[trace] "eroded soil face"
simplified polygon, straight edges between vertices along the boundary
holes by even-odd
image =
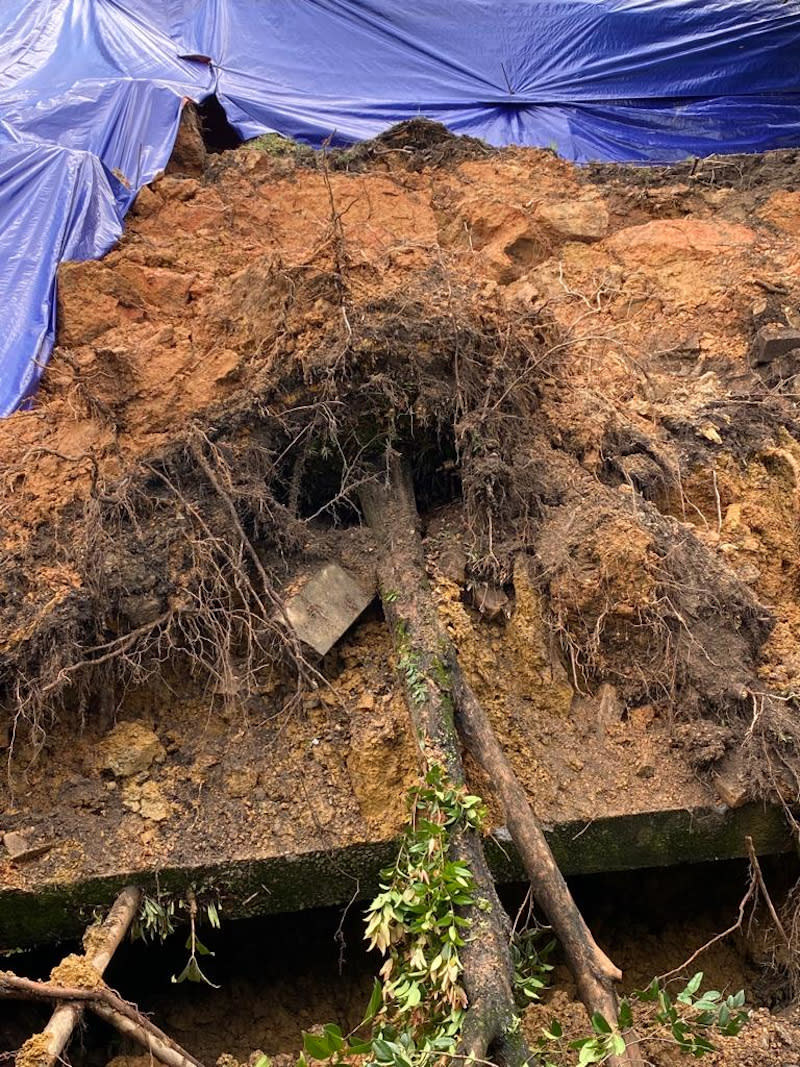
[[[388,632],[376,605],[299,683],[276,644],[273,597],[299,572],[334,558],[374,589],[373,545],[359,522],[354,487],[365,457],[390,441],[414,455],[431,581],[464,666],[543,822],[716,803],[715,770],[741,746],[785,746],[750,791],[794,790],[792,734],[773,727],[798,683],[797,505],[800,456],[793,386],[751,365],[755,330],[771,323],[793,328],[800,314],[800,199],[796,158],[786,152],[734,172],[664,173],[648,184],[624,172],[583,173],[542,151],[488,149],[438,135],[418,149],[413,133],[322,160],[245,148],[215,158],[200,175],[168,174],[140,193],[120,245],[100,262],[64,265],[59,277],[59,342],[34,409],[0,423],[1,677],[8,767],[1,827],[49,849],[23,862],[1,861],[5,884],[23,887],[121,870],[285,854],[389,837],[400,827],[417,762]],[[474,786],[492,801],[491,788],[473,767]],[[746,729],[756,720],[774,723],[763,735]],[[121,765],[114,750],[139,754]]]

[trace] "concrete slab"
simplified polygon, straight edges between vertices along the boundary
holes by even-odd
[[[374,590],[365,590],[355,577],[336,563],[331,562],[309,575],[298,579],[293,585],[284,603],[287,618],[298,638],[321,655],[326,654],[363,612],[375,596]]]
[[[138,884],[148,892],[183,893],[188,885],[213,887],[219,895],[225,917],[230,919],[336,905],[370,897],[377,891],[381,869],[393,861],[398,843],[391,839],[358,842],[344,847],[197,865],[137,869],[101,877],[55,882],[46,880],[23,889],[0,885],[0,952],[79,935],[93,909],[107,909],[124,884]],[[793,839],[781,807],[747,803],[734,810],[724,806],[649,812],[617,817],[602,817],[590,822],[568,821],[547,829],[546,835],[565,876],[746,857],[746,837],[750,835],[759,856],[791,851]],[[487,857],[495,877],[500,883],[524,881],[524,869],[503,827],[486,840]]]

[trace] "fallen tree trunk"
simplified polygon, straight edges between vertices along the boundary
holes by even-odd
[[[415,734],[426,767],[439,763],[454,786],[464,784],[464,773],[449,690],[440,684],[439,674],[442,666],[442,630],[425,576],[421,543],[416,527],[416,511],[411,484],[398,464],[389,485],[370,483],[361,488],[360,497],[365,516],[380,546],[379,581],[387,620],[391,626]],[[459,1051],[466,1057],[484,1061],[490,1052],[510,1067],[522,1067],[531,1056],[519,1031],[513,992],[513,968],[509,948],[510,922],[498,898],[479,835],[469,828],[454,832],[450,846],[451,858],[466,863],[471,869],[481,907],[472,906],[465,910],[472,925],[462,952],[464,985],[468,999]]]
[[[524,863],[535,894],[560,941],[588,1013],[600,1012],[613,1027],[619,1013],[613,983],[621,978],[621,973],[596,945],[557,866],[521,786],[496,739],[486,714],[463,676],[455,649],[440,619],[427,579],[414,492],[409,470],[398,457],[392,457],[387,477],[360,488],[362,510],[379,548],[378,578],[385,615],[390,624],[417,740],[425,762],[440,762],[455,785],[465,781],[457,727],[463,731],[464,741],[497,788],[505,809],[509,831]],[[524,1053],[519,1040],[509,1043],[509,1026],[515,1016],[509,942],[509,923],[496,894],[480,840],[475,833],[461,833],[453,843],[453,851],[470,864],[481,894],[490,902],[492,910],[469,915],[474,924],[464,957],[464,982],[470,1002],[464,1026],[463,1053],[482,1060],[491,1051],[510,1062]],[[636,1053],[630,1048],[617,1062],[639,1063]]]
[[[599,1012],[613,1025],[618,1015],[618,1003],[613,984],[622,978],[621,972],[598,946],[577,907],[533,812],[525,792],[498,742],[485,711],[464,677],[457,662],[453,659],[452,674],[458,728],[467,748],[489,777],[497,791],[503,807],[509,832],[520,856],[534,893],[562,947],[576,982],[579,994],[589,1013]]]
[[[127,1036],[131,1037],[141,1044],[150,1054],[168,1067],[203,1067],[202,1063],[183,1049],[135,1008],[104,985],[94,988],[66,987],[20,977],[10,972],[0,972],[0,999],[21,999],[67,1001],[83,1005]],[[27,1065],[33,1063],[39,1067],[41,1051],[38,1043],[31,1048],[31,1054],[25,1061]]]
[[[121,891],[100,927],[89,927],[84,938],[86,958],[99,975],[103,974],[114,953],[130,927],[141,901],[142,893],[137,887],[128,886]],[[74,1029],[84,1013],[84,1005],[80,1003],[64,1003],[57,1007],[43,1031],[48,1040],[46,1055],[41,1059],[42,1067],[53,1067],[68,1043]]]

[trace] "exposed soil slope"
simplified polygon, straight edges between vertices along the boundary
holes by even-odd
[[[368,585],[374,581],[369,534],[358,525],[355,487],[374,458],[399,439],[413,450],[432,579],[464,665],[543,821],[713,802],[719,760],[746,759],[750,792],[796,794],[794,689],[800,676],[797,526],[800,450],[793,388],[750,366],[754,331],[766,323],[793,325],[800,313],[800,200],[794,156],[768,157],[769,182],[703,170],[643,186],[626,172],[592,178],[545,152],[489,149],[413,123],[370,146],[328,158],[248,147],[220,156],[194,177],[171,172],[140,193],[121,244],[100,262],[65,265],[59,279],[59,343],[34,409],[1,423],[0,570],[0,670],[9,770],[2,826],[53,846],[30,863],[5,866],[3,877],[19,885],[146,865],[277,854],[390,835],[403,818],[402,791],[414,776],[414,751],[383,621],[373,612],[319,665],[287,638],[279,620],[281,589],[299,569],[336,558]],[[121,774],[108,762],[115,721],[145,728],[143,764]]]

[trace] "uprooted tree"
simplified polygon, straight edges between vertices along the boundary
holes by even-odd
[[[697,712],[739,722],[752,752],[768,752],[784,788],[797,786],[797,725],[756,681],[756,659],[772,621],[747,587],[659,504],[680,490],[679,459],[667,444],[628,424],[620,412],[608,418],[597,447],[604,455],[603,479],[585,468],[586,433],[564,433],[542,402],[541,380],[558,381],[570,343],[543,314],[514,314],[453,281],[443,263],[419,278],[414,288],[364,298],[350,282],[340,222],[332,199],[330,232],[315,263],[296,268],[260,261],[234,284],[247,292],[249,316],[231,327],[234,343],[262,354],[234,399],[173,432],[156,455],[131,457],[123,473],[96,471],[88,502],[72,509],[71,565],[80,578],[51,611],[23,603],[6,605],[0,678],[16,739],[28,729],[35,749],[59,708],[82,712],[97,693],[147,678],[167,662],[179,662],[243,695],[277,664],[284,673],[286,702],[306,685],[324,684],[324,678],[284,622],[280,587],[284,560],[335,552],[336,521],[363,517],[377,551],[378,585],[424,767],[439,764],[455,787],[463,784],[462,744],[484,769],[496,793],[540,905],[558,936],[586,1007],[616,1024],[616,967],[595,944],[559,872],[523,791],[465,674],[427,584],[417,504],[444,470],[462,497],[471,539],[470,568],[474,577],[508,585],[517,559],[529,566],[542,594],[546,615],[578,691],[610,680],[630,699],[663,696]],[[470,867],[483,907],[469,906],[463,980],[469,1002],[460,1036],[460,1051],[478,1060],[492,1055],[515,1067],[530,1056],[516,1028],[506,917],[497,897],[478,833],[467,825],[453,835],[451,855]],[[596,561],[607,530],[636,548],[636,605]],[[21,581],[28,561],[10,558],[7,582]],[[47,556],[46,529],[37,548]]]

